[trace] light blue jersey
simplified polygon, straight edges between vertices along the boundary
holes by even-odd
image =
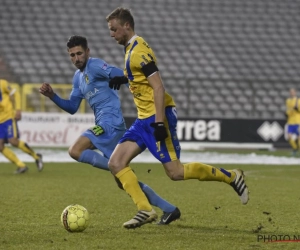
[[[51,100],[58,106],[72,115],[78,111],[82,99],[86,99],[90,106],[93,110],[95,118],[95,126],[85,131],[82,135],[88,138],[95,147],[102,152],[102,155],[90,149],[85,149],[81,154],[78,160],[80,162],[89,164],[100,169],[109,170],[108,165],[108,161],[115,147],[124,134],[126,130],[125,122],[122,114],[121,105],[117,90],[112,90],[109,86],[109,80],[116,76],[123,76],[123,70],[109,65],[101,59],[93,58],[89,58],[85,68],[82,72],[78,70],[74,73],[72,91],[68,100],[62,99],[56,93]],[[157,206],[165,212],[170,212],[175,211],[176,207],[163,199],[159,196],[147,185],[139,182],[141,188],[147,197],[151,205]]]
[[[81,98],[82,99],[86,99],[90,106],[93,110],[95,118],[95,124],[100,126],[100,122],[108,124],[113,127],[121,130],[125,129],[125,122],[122,115],[121,104],[118,95],[117,91],[110,89],[108,83],[111,77],[110,76],[112,70],[117,68],[113,66],[109,65],[104,61],[100,59],[96,58],[89,58],[89,59],[83,72],[79,70],[76,71],[73,78],[73,87],[72,91],[70,95],[70,100],[72,96]]]
[[[115,76],[119,76],[123,75],[122,70],[113,66],[109,65],[103,60],[95,58],[89,58],[85,68],[81,73],[80,69],[76,71],[73,78],[73,87],[68,100],[61,99],[57,94],[52,99],[59,107],[71,114],[76,113],[79,108],[82,99],[86,99],[94,113],[95,121],[95,126],[85,131],[82,135],[89,138],[93,145],[103,153],[106,158],[109,158],[118,142],[126,130],[126,127],[121,108],[121,104],[116,90],[112,90],[109,86],[109,80]]]

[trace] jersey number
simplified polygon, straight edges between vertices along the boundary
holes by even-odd
[[[104,133],[104,130],[101,126],[97,125],[89,129],[91,131],[97,136],[98,136]]]

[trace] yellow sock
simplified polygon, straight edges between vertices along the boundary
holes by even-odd
[[[13,163],[17,165],[19,167],[23,167],[27,166],[21,161],[19,159],[15,154],[13,151],[6,147],[5,146],[2,152],[3,155],[9,160]]]
[[[18,146],[16,146],[24,152],[30,155],[36,160],[39,158],[35,152],[24,142],[20,140]]]
[[[147,211],[151,211],[152,209],[151,205],[150,205],[148,200],[144,193],[142,191],[138,183],[138,181],[136,175],[135,175],[130,167],[126,167],[116,174],[116,176],[120,181],[122,184],[124,189],[131,197],[134,202],[137,206],[139,211],[142,210]]]
[[[197,179],[201,181],[217,181],[224,182],[230,184],[234,179],[236,175],[233,171],[227,170],[221,168],[219,169],[212,166],[196,162],[191,162],[193,163],[189,163],[183,164],[184,168],[184,179]]]
[[[289,139],[289,143],[294,151],[295,150],[297,149],[297,145],[294,139]]]

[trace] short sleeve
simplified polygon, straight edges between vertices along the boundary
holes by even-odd
[[[138,51],[134,53],[133,53],[131,61],[131,67],[135,67],[133,68],[141,70],[142,67],[151,62],[154,61],[154,56],[148,51]]]
[[[104,61],[99,59],[94,59],[89,66],[90,69],[92,73],[95,77],[96,79],[101,80],[109,79],[109,76],[113,67],[108,64]]]

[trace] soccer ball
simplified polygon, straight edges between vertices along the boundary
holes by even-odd
[[[61,220],[62,224],[67,231],[72,232],[81,232],[85,230],[89,224],[89,213],[86,208],[80,205],[76,204],[72,204],[72,205],[67,206],[63,211],[61,215]]]

